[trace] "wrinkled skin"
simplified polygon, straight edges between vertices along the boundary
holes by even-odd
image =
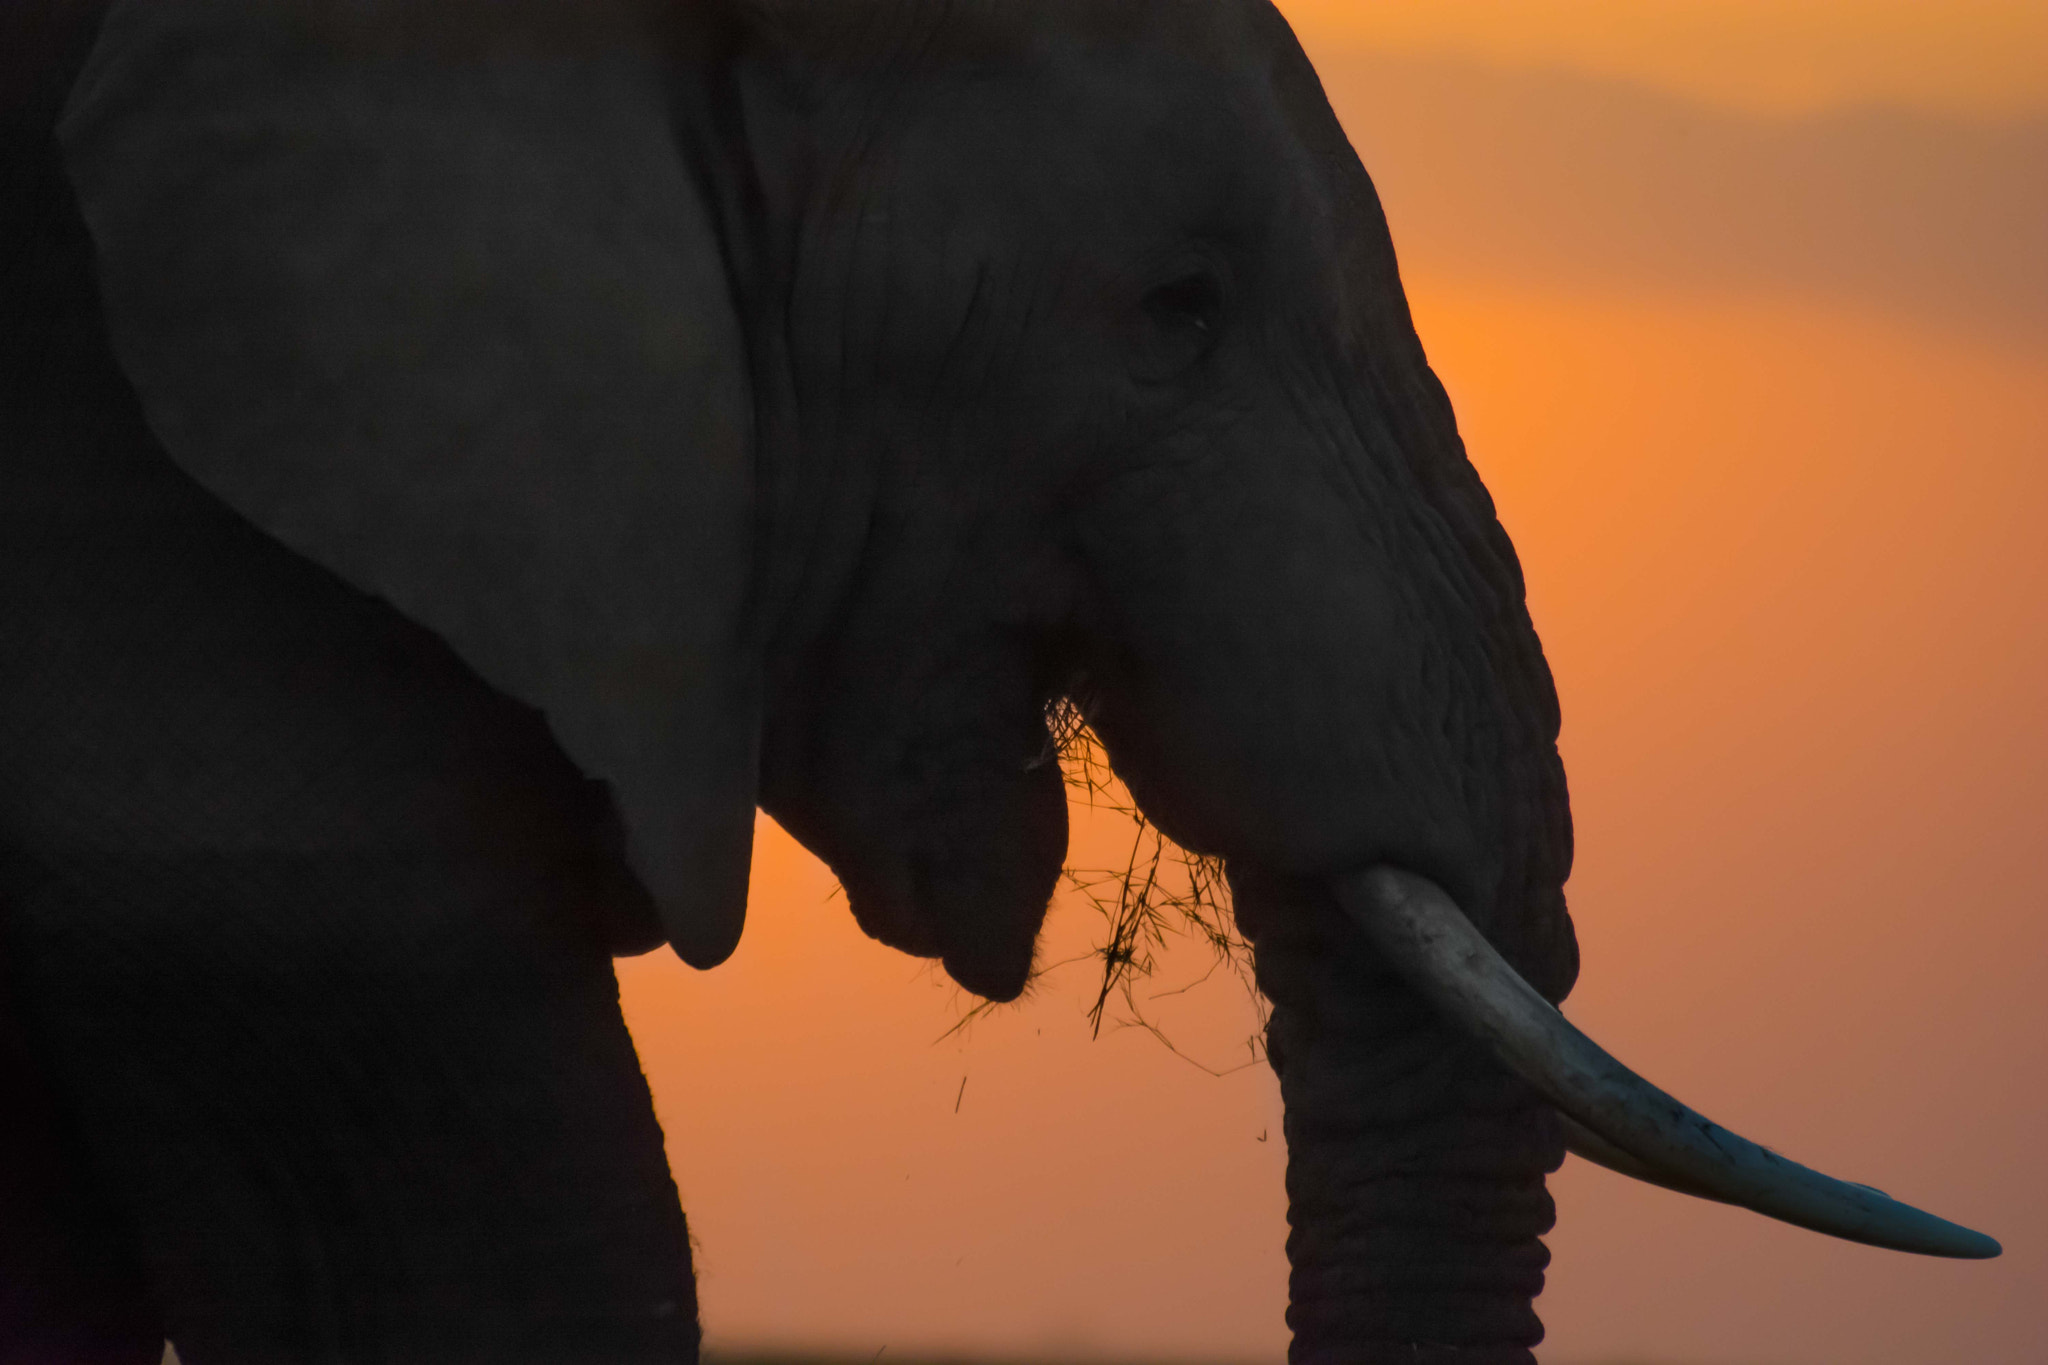
[[[211,452],[294,447],[297,420],[366,468],[410,418],[307,418],[377,382],[308,389],[280,345],[223,367],[205,338],[260,333],[267,313],[237,313],[239,237],[190,233],[225,262],[177,307],[146,293],[211,202],[176,157],[119,156],[122,113],[57,116],[100,21],[94,5],[31,5],[8,98],[10,312],[0,593],[0,860],[16,1089],[37,1101],[43,1185],[86,1215],[8,1204],[43,1293],[0,1308],[0,1358],[139,1359],[166,1326],[190,1361],[310,1358],[691,1359],[697,1342],[687,1240],[604,956],[668,939],[702,966],[731,951],[733,828],[759,803],[834,867],[863,928],[997,1000],[1018,995],[1065,847],[1063,788],[1046,754],[1046,703],[1074,696],[1147,813],[1187,847],[1223,855],[1274,1012],[1270,1039],[1287,1106],[1294,1360],[1529,1362],[1561,1139],[1550,1112],[1395,983],[1335,910],[1322,878],[1381,861],[1437,879],[1538,989],[1562,999],[1577,968],[1561,891],[1571,853],[1554,699],[1513,558],[1409,322],[1381,209],[1292,36],[1263,0],[601,7],[660,55],[682,203],[698,194],[728,290],[744,415],[702,381],[752,480],[736,502],[696,493],[679,515],[700,556],[695,631],[644,695],[493,624],[491,584],[377,551],[378,521],[336,536]],[[173,190],[150,209],[124,239],[120,194],[155,175]],[[406,42],[463,60],[468,10]],[[601,375],[565,411],[609,398]],[[548,31],[553,61],[587,50]],[[629,766],[652,752],[685,778]]]

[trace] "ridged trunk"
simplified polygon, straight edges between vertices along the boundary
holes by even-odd
[[[1561,1130],[1549,1105],[1434,1015],[1426,1004],[1392,976],[1318,886],[1236,875],[1239,921],[1256,947],[1259,984],[1272,1002],[1268,1053],[1281,1082],[1288,1148],[1291,1363],[1295,1365],[1532,1365],[1543,1330],[1531,1303],[1542,1290],[1549,1253],[1539,1239],[1554,1224],[1554,1206],[1543,1181],[1565,1155]]]

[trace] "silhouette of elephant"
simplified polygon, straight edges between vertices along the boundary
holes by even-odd
[[[1288,1119],[1294,1361],[1529,1362],[1553,1208],[1543,1181],[1567,1150],[1839,1235],[1941,1255],[1995,1255],[1991,1240],[1793,1165],[1710,1125],[1615,1065],[1555,1012],[1578,969],[1563,893],[1572,847],[1555,697],[1515,560],[1412,329],[1379,203],[1295,39],[1264,0],[16,0],[6,33],[5,358],[0,368],[0,838],[11,1138],[0,1357],[151,1360],[168,1332],[187,1361],[678,1361],[698,1350],[690,1245],[609,962],[666,943],[698,968],[721,962],[740,936],[757,804],[833,867],[862,928],[995,1000],[1019,993],[1066,845],[1062,780],[1045,754],[1049,705],[1078,705],[1144,811],[1185,847],[1227,858],[1241,926],[1254,945]]]

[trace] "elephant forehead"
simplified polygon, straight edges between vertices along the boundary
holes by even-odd
[[[1253,32],[1249,23],[1219,24],[1213,11],[1236,9],[1231,5],[1151,6],[1117,4],[1032,10],[1029,32],[992,53],[971,34],[943,34],[919,53],[912,76],[890,92],[890,116],[895,123],[891,177],[925,189],[929,222],[955,213],[1000,213],[1011,222],[1033,223],[1064,213],[1079,228],[1099,230],[1107,220],[1152,218],[1179,228],[1196,217],[1264,219],[1274,201],[1314,188],[1318,179],[1293,104],[1321,96],[1312,70],[1275,16],[1276,33]]]

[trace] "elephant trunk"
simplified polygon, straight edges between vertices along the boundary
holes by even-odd
[[[1260,985],[1272,1002],[1268,1053],[1281,1082],[1288,1149],[1291,1361],[1299,1365],[1455,1361],[1462,1365],[1529,1365],[1543,1332],[1531,1302],[1541,1290],[1549,1254],[1539,1239],[1554,1223],[1554,1207],[1543,1180],[1565,1156],[1564,1132],[1547,1103],[1394,976],[1321,885],[1232,869],[1240,923],[1254,943]]]

